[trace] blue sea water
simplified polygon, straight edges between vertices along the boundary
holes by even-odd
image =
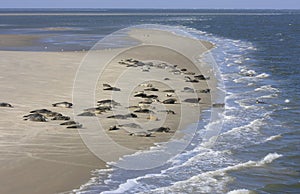
[[[132,171],[112,167],[107,170],[95,170],[93,179],[74,192],[81,193],[228,193],[246,193],[251,191],[259,193],[300,193],[300,122],[299,118],[300,72],[299,56],[300,52],[300,11],[296,10],[93,10],[0,10],[0,34],[32,34],[43,35],[37,45],[22,47],[0,47],[1,50],[33,50],[37,51],[88,50],[100,39],[117,30],[135,25],[156,24],[156,28],[166,29],[162,25],[172,26],[167,29],[178,34],[187,34],[196,38],[211,41],[217,46],[211,53],[216,61],[226,90],[226,107],[221,119],[223,123],[221,133],[213,146],[208,148],[201,143],[203,135],[214,125],[209,122],[210,116],[210,111],[205,111],[197,132],[190,146],[182,153],[173,158],[164,165],[153,169],[141,171]],[[255,104],[257,98],[266,104]],[[63,28],[63,30],[52,30],[56,28]]]

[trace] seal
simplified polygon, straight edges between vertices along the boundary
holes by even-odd
[[[176,114],[173,110],[167,109],[169,110],[160,110],[157,112],[166,112],[167,114],[171,114],[175,115]]]
[[[45,114],[52,113],[52,111],[47,109],[39,109],[35,110],[29,112],[31,113],[36,113]]]
[[[141,108],[134,111],[136,113],[155,113],[153,111],[148,109],[143,109]]]
[[[76,125],[72,125],[65,127],[68,128],[82,128],[84,126],[81,124],[74,124]]]
[[[74,121],[66,121],[68,122],[64,122],[59,125],[71,125],[80,124]]]
[[[193,72],[184,72],[185,75],[195,75],[195,73]]]
[[[6,107],[13,108],[13,106],[12,105],[8,103],[2,102],[1,104],[0,102],[0,107]]]
[[[55,117],[50,120],[70,120],[70,117],[66,116],[55,116]]]
[[[119,114],[106,117],[108,118],[123,119],[133,118],[137,118],[137,115],[133,113],[130,113],[128,114],[123,115]]]
[[[152,133],[150,132],[143,131],[139,132],[136,132],[128,134],[131,136],[144,137],[151,137],[152,135]]]
[[[171,99],[167,99],[162,102],[164,104],[175,104],[175,103],[177,100],[173,98],[169,98]]]
[[[147,98],[151,98],[156,99],[159,97],[157,95],[153,95],[153,94],[148,95],[142,92],[140,92],[136,94],[135,93],[134,97]]]
[[[147,96],[148,95],[143,92],[140,92],[136,94],[135,93],[134,97],[137,97],[146,98]]]
[[[52,104],[53,107],[59,107],[66,108],[70,108],[74,105],[72,103],[66,102],[60,102]]]
[[[171,89],[166,89],[168,90],[163,90],[163,92],[170,93],[175,93],[175,90]]]
[[[159,97],[156,95],[150,94],[152,95],[147,95],[143,98],[150,98],[157,99]]]
[[[116,87],[112,87],[111,85],[107,84],[103,84],[103,88],[104,86],[103,90],[117,91],[121,91],[121,89]]]
[[[92,112],[98,114],[102,114],[103,112],[110,111],[111,110],[111,106],[99,106],[101,107],[89,108],[83,110],[87,112]]]
[[[164,96],[168,97],[172,97],[174,95],[172,93],[168,93]]]
[[[140,84],[139,86],[144,87],[152,87],[154,86],[150,83],[142,83],[144,84]]]
[[[185,80],[186,82],[197,83],[200,81],[196,79],[192,79],[188,76],[185,76]]]
[[[159,91],[159,89],[152,87],[148,88],[145,88],[144,91]]]
[[[47,118],[43,115],[38,113],[35,113],[31,114],[23,116],[24,120],[28,120],[38,122],[47,122]]]
[[[147,99],[144,101],[139,102],[139,106],[145,105],[149,105],[153,103],[154,102],[150,99]]]
[[[62,116],[62,114],[57,112],[48,112],[50,113],[45,113],[45,115],[49,117]]]
[[[189,98],[187,99],[186,99],[182,102],[193,103],[199,103],[201,100],[201,98]]]
[[[193,93],[194,93],[194,89],[189,87],[184,87],[182,91],[182,92]]]
[[[84,112],[77,115],[78,116],[83,116],[92,117],[96,116],[96,114],[91,112]]]
[[[168,127],[158,127],[160,128],[155,128],[147,131],[154,132],[163,132],[167,133],[171,131],[172,130]]]
[[[194,76],[195,79],[202,80],[209,80],[209,77],[205,77],[205,76],[201,74],[199,75]]]
[[[224,108],[225,106],[225,104],[223,103],[215,103],[211,106],[214,108]]]
[[[205,89],[203,90],[199,90],[199,93],[210,93],[210,89]],[[198,90],[197,91],[198,93]]]
[[[116,106],[120,106],[121,104],[111,99],[105,99],[107,100],[103,100],[97,101],[99,107],[100,106],[109,106],[113,107]]]
[[[115,125],[111,126],[110,126],[108,130],[108,131],[112,131],[119,130],[119,128]]]

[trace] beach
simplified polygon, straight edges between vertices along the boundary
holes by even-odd
[[[141,44],[137,47],[102,50],[93,50],[88,53],[83,51],[63,52],[0,51],[0,65],[1,101],[13,104],[13,108],[1,107],[0,118],[1,142],[0,193],[54,193],[67,192],[80,187],[90,179],[92,170],[106,168],[106,162],[118,161],[118,159],[126,154],[132,154],[141,150],[147,150],[156,143],[168,141],[172,139],[180,139],[183,135],[180,131],[191,124],[199,121],[201,111],[206,109],[214,103],[212,98],[217,84],[213,73],[201,59],[200,55],[213,48],[213,44],[207,42],[180,36],[164,31],[145,29],[134,29],[129,32],[129,37],[138,40]],[[122,105],[113,112],[107,112],[95,116],[101,124],[101,129],[86,117],[77,117],[78,111],[88,107],[67,108],[52,107],[53,103],[62,101],[73,102],[75,107],[77,101],[73,101],[74,87],[80,66],[88,59],[84,58],[95,53],[99,57],[107,55],[114,56],[106,65],[96,84],[94,101],[87,101],[87,105],[96,104],[96,100],[115,99]],[[136,93],[148,87],[140,86],[138,84],[149,84],[160,90],[156,92],[145,92],[149,94],[156,94],[161,102],[156,104],[155,115],[158,119],[152,120],[148,118],[149,114],[137,113],[138,119],[133,119],[142,126],[148,124],[150,130],[154,122],[158,126],[162,125],[170,127],[173,133],[155,133],[149,137],[130,136],[129,133],[136,133],[136,131],[124,130],[108,131],[109,127],[116,125],[127,124],[106,117],[126,110],[127,105],[136,105],[144,99],[134,97]],[[82,129],[68,129],[60,125],[61,121],[35,122],[23,120],[23,116],[34,110],[43,108],[61,113],[77,120],[84,125]],[[130,68],[119,63],[127,59],[137,60],[144,63],[176,65],[179,75],[171,73],[169,69],[161,69],[151,66],[149,71],[144,71],[139,67]],[[28,36],[9,35],[3,44],[16,46],[26,44],[35,44],[36,37]],[[107,136],[101,136],[98,142],[92,142],[88,146],[82,139],[82,134],[92,134],[99,130]],[[196,83],[187,83],[185,76],[194,77],[186,72],[206,75],[210,80],[201,80]],[[186,85],[198,90],[210,89],[210,93],[187,93],[181,92]],[[102,84],[108,84],[121,88],[121,91],[104,91]],[[202,103],[183,103],[184,99],[200,97]],[[171,98],[177,98],[177,103],[163,106],[162,101]],[[121,151],[106,142],[107,137],[125,150]],[[157,113],[159,108],[163,110],[171,109],[177,114]],[[178,91],[168,97],[162,90],[172,90]],[[103,158],[99,157],[104,151],[108,155]],[[90,147],[97,147],[96,151]],[[189,115],[184,114],[189,111]]]

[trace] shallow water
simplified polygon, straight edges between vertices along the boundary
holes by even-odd
[[[108,15],[79,16],[75,14],[66,16],[57,15],[29,16],[8,16],[0,15],[0,33],[5,34],[35,34],[52,35],[40,40],[40,44],[33,47],[11,48],[0,48],[14,50],[35,50],[44,51],[47,44],[47,50],[77,50],[88,49],[102,37],[119,29],[138,24],[160,24],[174,27],[168,29],[176,33],[210,41],[217,45],[212,54],[220,70],[222,79],[226,88],[226,108],[222,117],[222,130],[217,140],[212,147],[204,147],[203,140],[206,131],[214,127],[214,123],[210,123],[211,111],[204,111],[203,116],[203,122],[200,122],[199,129],[191,144],[186,150],[169,161],[163,166],[154,169],[142,171],[129,171],[113,168],[109,170],[94,172],[95,178],[81,188],[78,193],[177,193],[225,193],[231,191],[235,193],[253,191],[260,193],[298,193],[300,188],[299,179],[300,147],[299,143],[300,131],[300,123],[298,118],[300,85],[299,80],[300,66],[299,62],[300,38],[300,11],[279,11],[274,10],[264,11],[254,10],[250,11],[186,10],[184,15],[175,10],[171,14],[167,15],[168,10],[154,10],[155,14],[151,15],[146,11],[147,15],[130,15],[130,13],[139,11],[125,10],[126,16]],[[89,13],[116,13],[121,12],[116,10],[84,10]],[[55,31],[56,26],[65,30]],[[106,173],[110,175],[108,179],[104,178]],[[256,99],[265,103],[257,104]],[[129,39],[125,44],[132,44]],[[120,46],[119,43],[113,46]]]

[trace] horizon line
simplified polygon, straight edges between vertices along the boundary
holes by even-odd
[[[3,9],[84,9],[103,10],[108,9],[113,10],[126,10],[124,9],[137,10],[141,9],[148,10],[300,10],[300,8],[141,8],[143,7],[139,8],[80,8],[76,7],[72,8],[65,8],[59,7],[61,8],[49,7],[39,7],[25,8],[19,7],[15,8],[11,7],[7,7],[3,8],[0,8],[0,10]]]

